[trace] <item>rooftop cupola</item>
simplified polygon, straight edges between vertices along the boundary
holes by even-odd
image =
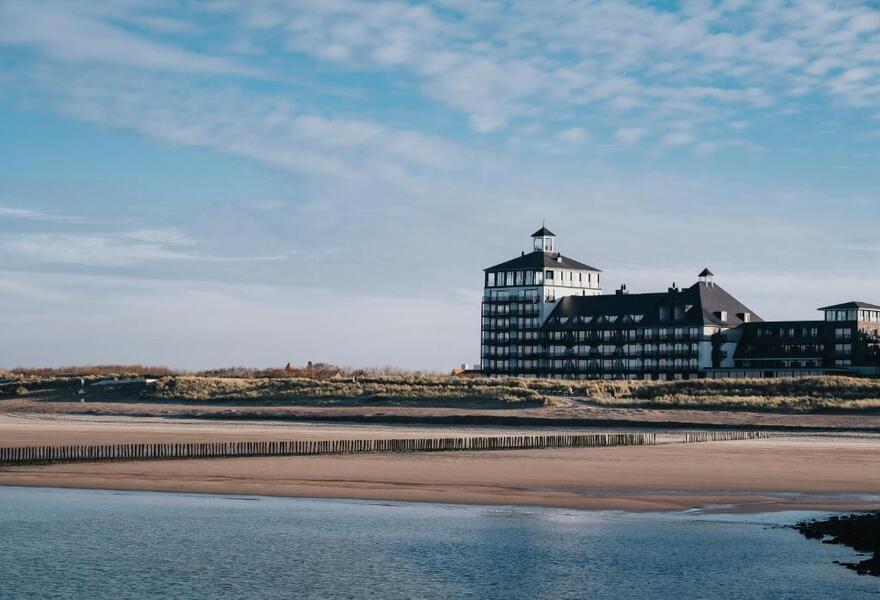
[[[714,274],[707,268],[705,268],[698,274],[699,282],[709,284],[713,283],[714,278]]]
[[[555,239],[556,236],[542,224],[542,228],[537,231],[531,236],[533,240],[533,251],[556,252]]]

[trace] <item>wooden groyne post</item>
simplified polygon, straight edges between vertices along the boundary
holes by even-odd
[[[0,464],[11,464],[82,461],[179,459],[184,458],[213,458],[259,456],[293,456],[339,454],[513,450],[526,449],[656,445],[656,433],[617,433],[612,434],[579,434],[414,438],[327,440],[254,441],[177,443],[150,443],[14,447],[0,448]]]
[[[769,437],[769,434],[765,432],[746,432],[740,431],[722,432],[689,432],[684,434],[683,443],[694,443],[720,441],[733,441],[746,440],[765,439]]]
[[[481,451],[558,448],[590,448],[655,445],[658,441],[656,433],[593,433],[589,434],[572,434],[419,438],[316,440],[151,443],[10,447],[0,448],[0,464],[17,464],[59,462],[90,462],[99,461],[245,457],[262,456],[295,456],[340,454]],[[763,439],[770,436],[764,432],[689,432],[684,434],[683,443]]]

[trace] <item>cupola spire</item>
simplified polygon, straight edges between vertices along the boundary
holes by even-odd
[[[531,236],[533,240],[533,251],[556,252],[555,238],[555,234],[548,229],[547,229],[542,220],[542,227]]]

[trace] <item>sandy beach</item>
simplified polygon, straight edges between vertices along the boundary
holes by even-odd
[[[89,463],[7,467],[0,470],[0,485],[328,498],[542,506],[584,509],[675,510],[704,507],[713,510],[759,511],[789,509],[854,510],[880,508],[880,439],[867,435],[779,435],[767,440],[632,447],[425,454],[393,454]],[[398,435],[462,433],[461,429],[253,423],[145,422],[141,420],[97,420],[62,417],[33,419],[6,416],[0,419],[0,439],[5,443],[61,443],[163,440],[346,438]],[[467,433],[490,431],[476,428]]]

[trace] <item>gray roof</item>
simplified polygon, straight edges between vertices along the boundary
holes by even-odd
[[[698,277],[711,277],[715,275],[706,267],[699,273]]]
[[[544,225],[543,227],[531,235],[531,237],[538,237],[551,236],[555,237],[555,234],[548,229]]]
[[[750,312],[752,321],[763,321],[752,310],[740,302],[718,285],[699,281],[690,287],[677,291],[654,293],[587,296],[567,296],[559,300],[549,318],[560,317],[605,315],[644,315],[639,325],[659,325],[663,326],[688,325],[723,325],[727,327],[735,327],[744,322],[740,315]],[[660,321],[660,307],[667,307],[673,316],[673,306],[685,306],[684,321],[666,320]],[[726,310],[727,319],[723,321],[716,314]]]
[[[601,272],[601,270],[564,256],[558,253],[554,253],[537,250],[505,262],[504,262],[483,270],[486,272],[492,272],[522,270],[535,270],[547,268],[582,270],[597,272]]]
[[[824,307],[817,309],[821,311],[832,310],[859,309],[863,309],[880,310],[880,306],[864,302],[856,301],[852,301],[840,304]]]

